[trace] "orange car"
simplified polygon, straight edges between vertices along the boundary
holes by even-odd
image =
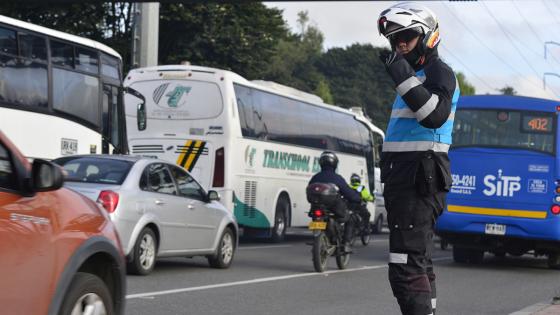
[[[124,314],[125,272],[124,258],[116,230],[105,212],[92,201],[70,190],[62,188],[63,178],[61,169],[48,161],[35,159],[32,166],[10,141],[0,131],[0,302],[2,314]]]

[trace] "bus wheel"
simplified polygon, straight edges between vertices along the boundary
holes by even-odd
[[[287,214],[289,210],[289,202],[285,196],[280,196],[277,202],[275,213],[274,225],[272,229],[272,233],[271,238],[273,242],[279,242],[284,241],[287,227]]]
[[[552,269],[560,269],[560,253],[550,253],[548,256],[548,267]]]
[[[457,246],[453,246],[453,258],[455,262],[460,263],[470,263],[477,264],[482,262],[483,261],[484,251],[476,249],[464,248]]]

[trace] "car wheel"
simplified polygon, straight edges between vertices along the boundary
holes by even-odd
[[[88,273],[78,272],[74,277],[69,287],[63,302],[60,314],[67,315],[93,314],[102,315],[114,315],[112,299],[109,291],[105,283],[98,276]]]
[[[286,232],[287,226],[287,214],[289,210],[289,201],[284,197],[280,197],[277,202],[275,214],[274,226],[273,226],[271,238],[273,242],[280,242],[284,240]]]
[[[234,234],[230,228],[226,228],[223,233],[218,244],[216,255],[208,257],[208,261],[211,267],[215,268],[224,269],[229,267],[232,263],[235,251],[235,245]]]
[[[484,251],[476,249],[457,247],[459,246],[453,246],[453,258],[455,262],[460,263],[467,263],[478,264],[482,262],[483,261]]]
[[[133,255],[132,259],[128,265],[128,271],[133,274],[146,275],[150,273],[153,269],[155,265],[155,261],[157,249],[157,243],[155,235],[151,228],[144,228],[140,233],[135,243],[133,250]]]

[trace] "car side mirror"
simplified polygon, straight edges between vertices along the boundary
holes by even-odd
[[[63,174],[61,168],[55,164],[41,159],[34,159],[32,166],[32,189],[39,192],[43,191],[47,191],[59,189],[63,184]]]
[[[220,197],[219,193],[213,190],[209,190],[211,191],[208,191],[208,195],[207,196],[209,201],[220,201]]]

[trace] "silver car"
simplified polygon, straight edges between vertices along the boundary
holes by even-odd
[[[188,172],[177,166],[161,160],[129,156],[109,155],[83,155],[58,158],[54,162],[62,166],[67,173],[64,186],[79,192],[102,205],[109,213],[118,230],[123,248],[128,260],[128,272],[145,275],[152,271],[156,258],[176,256],[206,256],[211,266],[217,268],[228,268],[232,262],[238,242],[238,226],[232,212],[228,211],[219,201],[219,194],[213,190],[206,192]]]

